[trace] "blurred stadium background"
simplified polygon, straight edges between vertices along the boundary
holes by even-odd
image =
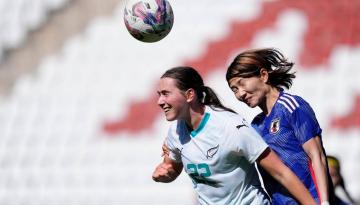
[[[137,41],[128,34],[122,20],[124,0],[1,0],[0,7],[0,205],[75,205],[126,204],[130,205],[157,204],[189,205],[194,204],[194,195],[190,181],[184,174],[172,184],[157,184],[151,180],[152,171],[161,159],[161,144],[166,134],[168,125],[156,105],[156,83],[160,75],[168,68],[180,65],[190,65],[200,70],[207,84],[213,87],[227,105],[242,113],[250,120],[260,110],[251,110],[237,102],[226,84],[224,75],[227,65],[234,55],[247,48],[264,47],[277,47],[296,63],[297,77],[290,92],[303,96],[312,105],[323,128],[323,140],[327,153],[339,157],[347,188],[355,199],[360,199],[360,34],[360,0],[329,1],[325,0],[267,0],[169,0],[174,11],[175,21],[173,29],[169,35],[160,42],[150,44]]]

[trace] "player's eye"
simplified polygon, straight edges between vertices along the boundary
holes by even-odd
[[[161,95],[166,96],[170,95],[169,94],[169,91],[163,91],[162,90]]]
[[[234,87],[232,87],[231,90],[232,90],[234,94],[236,94],[238,90],[238,88]]]

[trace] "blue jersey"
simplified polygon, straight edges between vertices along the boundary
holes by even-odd
[[[293,171],[304,184],[317,202],[319,202],[319,196],[317,191],[316,182],[311,165],[310,160],[302,146],[305,143],[310,139],[321,135],[322,131],[316,119],[314,112],[308,103],[303,99],[301,97],[281,92],[276,102],[268,116],[262,113],[255,117],[252,123],[253,127],[257,130],[272,150],[274,150],[283,162],[286,165]],[[280,184],[268,174],[260,168],[260,170],[263,176],[265,187],[273,200],[273,204],[299,204],[292,197],[290,193]]]

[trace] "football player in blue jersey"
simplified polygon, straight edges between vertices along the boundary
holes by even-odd
[[[317,202],[322,205],[332,204],[333,194],[333,190],[327,166],[326,156],[321,137],[322,131],[319,125],[313,110],[309,104],[301,97],[284,92],[284,88],[289,89],[292,84],[292,80],[296,76],[291,70],[294,64],[288,61],[279,50],[272,48],[265,48],[245,51],[236,56],[228,68],[226,75],[226,81],[238,100],[253,108],[257,106],[263,111],[255,117],[252,122],[252,126],[256,129],[269,146],[281,159],[302,181]],[[266,188],[270,195],[274,204],[298,204],[294,198],[286,189],[259,167],[263,176]]]
[[[158,105],[163,109],[166,119],[172,122],[163,147],[164,159],[156,168],[152,177],[156,182],[170,182],[176,179],[183,169],[193,181],[194,187],[198,195],[199,204],[224,205],[239,205],[243,204],[264,205],[270,204],[270,200],[261,185],[255,166],[255,161],[265,170],[285,187],[304,205],[316,204],[310,193],[292,171],[282,163],[275,153],[271,150],[255,129],[250,126],[241,115],[234,112],[228,108],[224,107],[212,89],[204,85],[202,78],[195,69],[188,67],[176,67],[165,72],[160,79],[158,89]]]

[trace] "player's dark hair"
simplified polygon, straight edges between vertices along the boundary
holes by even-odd
[[[232,109],[228,108],[223,105],[214,91],[209,87],[204,85],[203,79],[200,75],[193,67],[187,67],[175,67],[168,70],[160,77],[165,79],[165,77],[175,79],[177,88],[183,91],[186,91],[191,88],[194,89],[198,98],[198,103],[211,106],[212,108],[216,108],[224,110],[236,113]]]
[[[294,72],[290,72],[294,64],[293,62],[289,62],[283,55],[281,52],[274,48],[265,48],[261,49],[257,49],[249,50],[243,52],[236,56],[232,63],[230,65],[227,70],[226,79],[229,83],[229,80],[235,77],[240,77],[247,78],[255,76],[260,76],[260,70],[263,68],[267,70],[269,74],[269,79],[267,83],[279,89],[284,87],[288,89],[292,86],[292,79],[296,77]]]

